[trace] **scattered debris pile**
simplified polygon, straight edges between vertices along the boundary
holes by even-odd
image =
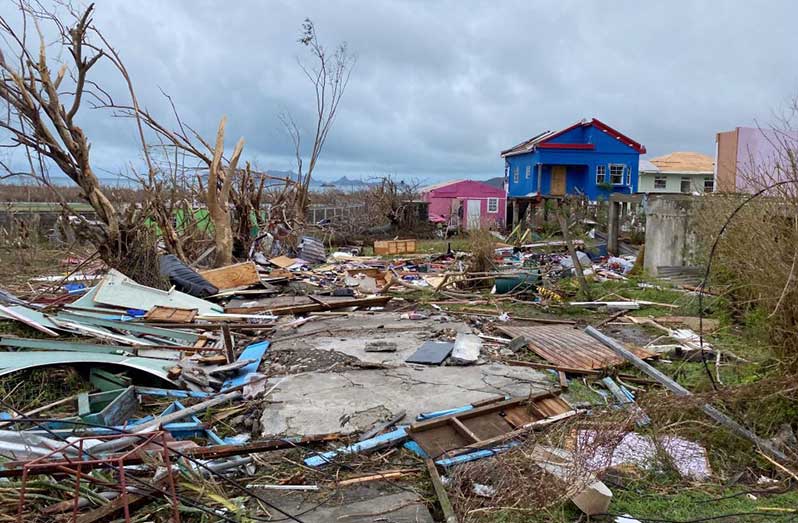
[[[257,513],[294,521],[369,520],[388,512],[399,520],[432,521],[442,513],[446,521],[476,521],[504,507],[530,511],[568,500],[588,517],[611,512],[613,493],[606,479],[619,469],[658,467],[663,457],[685,478],[701,482],[714,474],[702,445],[674,435],[645,433],[652,420],[634,399],[648,387],[662,386],[683,397],[691,393],[647,363],[663,357],[715,354],[711,345],[696,340],[691,317],[662,317],[658,320],[625,315],[632,309],[669,304],[630,300],[576,302],[564,245],[555,242],[496,248],[491,269],[470,273],[468,253],[425,255],[404,252],[387,256],[361,256],[343,248],[328,254],[320,243],[305,237],[295,256],[264,257],[209,270],[196,270],[167,255],[160,260],[161,276],[172,284],[168,291],[144,285],[115,270],[77,259],[66,277],[42,277],[27,287],[0,292],[0,316],[15,327],[0,336],[0,380],[74,367],[74,391],[64,397],[19,404],[13,390],[0,400],[3,506],[20,520],[133,521],[137,512],[159,521],[243,520]],[[623,343],[596,329],[550,313],[572,307],[610,311],[605,323],[655,328],[662,334],[643,346]],[[790,459],[782,448],[765,441],[706,403],[702,410],[717,423],[754,442],[767,458],[782,463]],[[598,278],[625,278],[629,260],[608,258],[595,264],[586,259],[584,268]],[[402,486],[429,476],[438,502],[430,505],[423,491]],[[541,312],[532,318],[511,311],[518,302]],[[574,388],[591,389],[599,400],[586,401]]]

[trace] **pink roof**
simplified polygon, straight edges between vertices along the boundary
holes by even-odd
[[[422,194],[434,193],[438,195],[465,196],[483,196],[504,198],[506,195],[504,188],[500,188],[483,182],[472,180],[451,180],[453,181],[444,182],[421,188],[419,191]]]

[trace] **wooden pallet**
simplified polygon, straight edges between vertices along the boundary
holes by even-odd
[[[413,424],[408,429],[409,436],[429,455],[435,458],[448,453],[454,454],[487,445],[514,431],[528,426],[532,423],[567,413],[572,412],[570,405],[555,392],[544,392],[530,397],[516,398]]]

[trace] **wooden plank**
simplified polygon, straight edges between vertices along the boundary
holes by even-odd
[[[562,370],[558,371],[558,376],[559,384],[562,389],[568,389],[568,383],[566,374]]]
[[[250,261],[219,268],[201,271],[200,275],[221,291],[234,288],[259,284],[261,281],[255,262]]]
[[[88,392],[82,392],[78,394],[78,415],[82,417],[83,416],[90,414],[91,410],[90,405]]]
[[[235,359],[235,348],[232,337],[229,327],[222,323],[221,329],[224,348],[224,352],[226,357],[227,363],[232,363]]]
[[[571,410],[570,405],[561,398],[550,392],[543,392],[531,398],[516,398],[477,408],[461,411],[448,415],[412,424],[407,430],[410,437],[429,455],[434,457],[501,437],[520,427],[526,426],[531,422],[539,421]]]
[[[260,305],[252,307],[229,307],[224,310],[228,313],[240,313],[244,314],[248,313],[265,312],[267,311],[275,315],[300,314],[325,310],[353,307],[359,307],[382,306],[392,299],[390,296],[374,296],[363,298],[347,298],[339,300],[331,300],[322,296],[321,300],[324,304],[311,302],[297,305],[271,307],[267,305]]]
[[[451,420],[453,427],[464,436],[469,439],[473,442],[477,442],[483,440],[475,434],[467,427],[456,417],[452,417]]]
[[[430,458],[425,459],[425,464],[430,475],[431,480],[442,511],[444,515],[444,519],[446,523],[456,523],[458,521],[442,481],[435,464]]]
[[[198,313],[197,309],[186,309],[162,306],[154,306],[144,315],[144,320],[148,322],[163,322],[183,324],[186,323],[192,323]]]

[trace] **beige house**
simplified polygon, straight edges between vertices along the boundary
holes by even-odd
[[[638,193],[702,193],[714,191],[714,163],[712,157],[694,152],[676,152],[648,160],[640,159],[639,172]]]

